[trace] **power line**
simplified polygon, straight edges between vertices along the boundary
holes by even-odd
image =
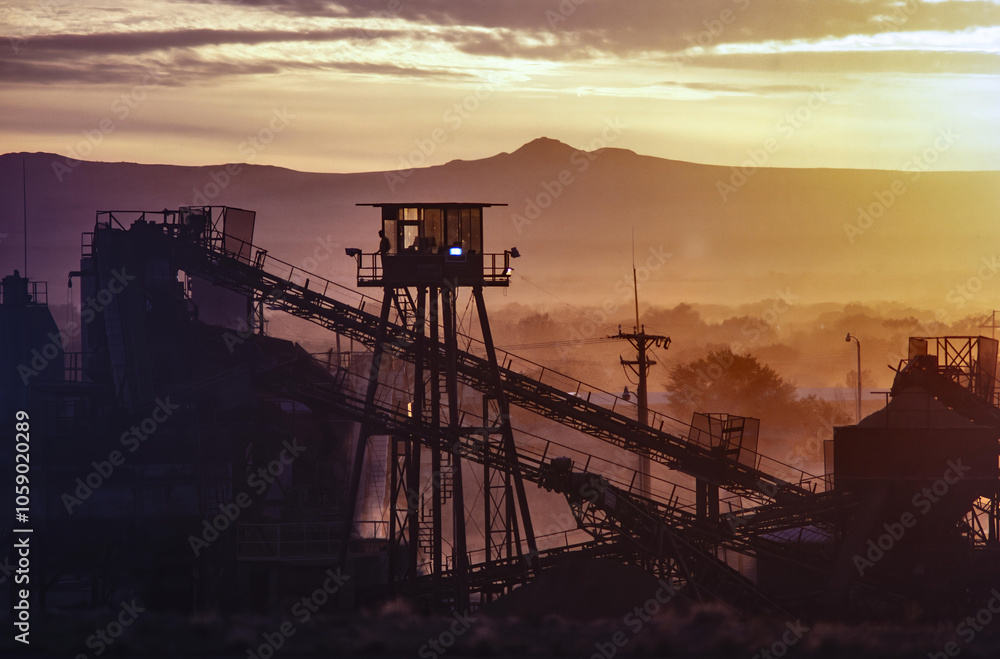
[[[502,347],[502,349],[528,349],[585,345],[592,345],[600,343],[605,343],[611,340],[607,337],[596,337],[591,339],[569,340],[565,340],[516,344],[510,344]]]
[[[528,279],[518,272],[513,273],[524,281],[550,296],[566,305],[587,318],[587,313],[581,309],[564,300],[553,293]]]

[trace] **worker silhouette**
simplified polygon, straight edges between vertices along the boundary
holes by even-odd
[[[389,239],[385,235],[384,230],[379,230],[378,234],[380,237],[379,253],[383,255],[387,254],[391,248],[391,244]]]

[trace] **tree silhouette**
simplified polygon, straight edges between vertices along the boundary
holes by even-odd
[[[800,433],[829,435],[831,426],[851,423],[851,416],[839,405],[834,405],[813,395],[797,398],[795,385],[787,381],[773,369],[749,354],[735,354],[728,348],[710,351],[704,358],[677,365],[670,369],[667,389],[670,394],[671,416],[687,421],[693,412],[719,412],[758,418],[770,428],[793,430]]]
[[[676,365],[670,369],[667,389],[671,396],[671,413],[682,419],[688,419],[692,412],[727,412],[731,414],[761,418],[773,417],[778,414],[785,416],[796,401],[794,385],[785,381],[776,371],[749,354],[735,354],[728,348],[708,352],[707,356],[691,362]]]

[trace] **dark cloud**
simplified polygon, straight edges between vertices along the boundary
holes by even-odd
[[[316,17],[328,15],[340,15],[344,12],[338,8],[338,3],[332,0],[196,0],[202,4],[215,5],[228,5],[259,8],[265,10],[290,14],[299,16]],[[191,0],[173,0],[179,3],[188,4]]]
[[[461,32],[447,35],[443,38],[450,42],[459,50],[470,55],[512,57],[541,60],[577,60],[599,55],[597,47],[583,43],[580,33],[567,33],[553,36],[545,33],[507,29],[499,29],[489,34]]]
[[[130,80],[140,84],[147,71],[138,63],[119,62],[115,63],[103,62],[83,62],[79,60],[57,61],[33,61],[23,58],[0,59],[0,80],[10,83],[39,83],[43,84],[69,82],[74,83],[102,84],[109,83],[122,83]],[[169,79],[163,79],[161,84],[170,84]]]
[[[387,21],[394,20],[430,25],[487,28],[497,31],[491,35],[463,34],[444,37],[458,42],[458,47],[467,53],[517,57],[563,59],[610,53],[621,56],[680,50],[700,42],[704,45],[799,39],[811,40],[852,35],[873,35],[881,32],[933,30],[954,31],[1000,24],[1000,7],[992,2],[976,1],[925,3],[914,0],[855,0],[851,2],[818,2],[814,0],[630,0],[626,3],[591,0],[389,0],[373,3],[367,0],[280,0],[245,2],[233,0],[229,4],[249,5],[298,16],[378,17]]]
[[[24,82],[120,82],[141,74],[144,65],[133,60],[144,57],[169,70],[171,85],[202,77],[272,74],[290,70],[337,70],[363,74],[462,79],[462,74],[373,63],[273,61],[219,62],[198,55],[200,47],[281,43],[443,40],[467,55],[558,61],[581,61],[610,57],[695,66],[796,70],[966,71],[996,73],[996,58],[984,54],[870,51],[757,55],[715,55],[712,48],[728,44],[805,41],[906,30],[958,30],[1000,24],[1000,6],[987,2],[918,3],[913,0],[856,0],[847,4],[806,0],[633,0],[626,3],[588,0],[385,0],[375,3],[365,0],[216,0],[210,4],[235,5],[301,17],[379,18],[365,29],[347,28],[302,31],[206,29],[84,34],[58,34],[8,38],[8,48],[1,42],[0,80]],[[456,28],[428,32],[426,25]]]
[[[77,54],[86,53],[112,55],[132,55],[172,49],[236,44],[251,45],[273,42],[298,42],[331,41],[358,39],[391,38],[404,33],[396,31],[381,31],[375,32],[352,29],[340,29],[304,32],[268,30],[256,31],[236,30],[194,29],[151,32],[107,33],[55,35],[41,35],[20,39],[19,51],[24,50],[27,56],[55,52]]]
[[[56,57],[47,60],[12,58],[0,61],[0,81],[12,83],[45,84],[67,83],[156,85],[177,86],[227,76],[269,75],[298,71],[334,71],[372,76],[466,81],[472,78],[467,74],[444,69],[430,69],[361,62],[311,62],[295,61],[271,62],[267,61],[233,62],[208,60],[188,53],[172,58],[150,58],[142,61],[119,59],[115,61],[95,61],[91,58],[62,60]]]
[[[86,35],[44,35],[11,41],[5,58],[0,60],[0,79],[8,82],[39,83],[81,82],[94,84],[138,82],[153,69],[161,73],[157,77],[159,84],[178,85],[202,79],[229,76],[274,74],[295,70],[330,70],[369,75],[430,78],[467,79],[467,74],[440,69],[424,69],[386,64],[346,61],[219,61],[198,55],[198,47],[224,45],[249,45],[277,42],[291,43],[347,40],[390,39],[405,36],[419,39],[423,36],[394,30],[367,31],[344,29],[300,32],[286,31],[247,31],[200,29],[196,30],[131,33],[101,33]]]

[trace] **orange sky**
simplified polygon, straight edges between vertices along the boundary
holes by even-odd
[[[856,2],[747,0],[628,1],[578,0],[278,0],[241,3],[218,0],[109,3],[92,1],[33,0],[0,3],[0,99],[1,151],[49,151],[90,160],[185,164],[252,162],[310,171],[340,172],[397,169],[493,155],[544,135],[587,149],[608,144],[655,156],[710,164],[902,169],[929,153],[929,170],[1000,169],[1000,52],[1000,2],[974,1],[861,0]],[[959,135],[946,149],[934,149],[941,130]],[[609,135],[608,121],[624,128]]]

